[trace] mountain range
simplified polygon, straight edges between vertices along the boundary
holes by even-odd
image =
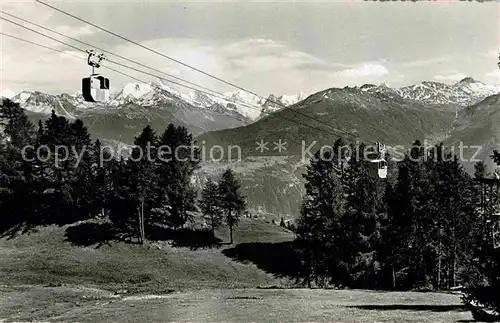
[[[293,217],[298,212],[304,191],[302,174],[308,161],[301,158],[306,147],[313,153],[323,144],[332,144],[337,137],[368,142],[380,141],[391,147],[398,145],[409,146],[416,138],[431,143],[444,142],[447,146],[461,141],[465,145],[484,147],[476,158],[482,158],[492,167],[489,157],[491,150],[500,148],[500,86],[487,85],[468,77],[451,85],[428,81],[399,88],[368,84],[355,87],[331,88],[309,95],[270,95],[265,99],[240,91],[226,93],[222,96],[195,91],[187,94],[180,93],[158,81],[147,84],[130,83],[112,95],[113,99],[105,104],[89,104],[78,94],[51,95],[38,92],[23,92],[13,97],[13,101],[19,102],[34,121],[46,118],[52,109],[58,114],[83,120],[93,136],[121,145],[130,144],[143,127],[149,124],[159,132],[169,123],[186,126],[205,147],[237,145],[241,148],[242,159],[238,161],[227,160],[227,155],[219,161],[206,160],[193,178],[193,182],[199,189],[207,179],[219,176],[225,168],[231,167],[239,172],[251,212],[267,212]],[[257,141],[267,143],[267,149],[258,150]],[[472,163],[463,163],[468,170],[472,169]],[[284,143],[283,149],[277,149],[280,141]]]
[[[200,90],[193,90],[187,93],[182,93],[157,80],[149,83],[128,83],[120,90],[111,94],[111,100],[103,104],[85,102],[80,92],[71,95],[66,93],[54,95],[33,91],[35,92],[24,91],[12,97],[15,102],[19,102],[25,109],[34,113],[49,114],[53,108],[58,114],[71,118],[74,118],[85,112],[98,110],[100,108],[118,108],[131,103],[139,106],[146,107],[156,106],[173,102],[191,106],[205,112],[210,111],[219,114],[232,116],[246,123],[258,120],[285,107],[293,105],[307,98],[304,93],[277,96],[272,94],[266,97],[261,97],[241,90],[223,93],[212,93]],[[487,85],[468,77],[452,85],[436,82],[426,81],[416,84],[399,88],[391,88],[384,84],[380,85],[366,84],[358,88],[371,94],[383,93],[421,102],[431,105],[454,105],[458,107],[464,107],[478,102],[488,96],[498,93],[500,86]],[[208,130],[214,130],[207,126]],[[229,124],[226,128],[233,126]]]
[[[206,178],[219,176],[221,167],[228,165],[236,169],[246,169],[242,173],[244,191],[253,209],[281,214],[285,217],[297,217],[304,193],[303,175],[309,156],[303,152],[315,153],[322,145],[331,145],[339,136],[350,141],[359,140],[369,143],[380,141],[386,144],[390,150],[398,145],[408,148],[417,138],[429,145],[442,142],[450,148],[461,143],[465,146],[478,146],[483,148],[474,157],[475,149],[464,149],[464,165],[468,171],[473,171],[473,163],[465,160],[473,157],[486,161],[491,172],[494,166],[489,157],[493,149],[500,149],[500,89],[469,79],[465,79],[453,85],[426,82],[399,89],[393,89],[385,85],[366,85],[358,87],[333,88],[318,92],[295,104],[274,113],[246,126],[205,133],[196,138],[210,146],[217,144],[225,147],[240,146],[243,154],[241,162],[213,163],[203,166],[199,173]],[[285,152],[277,150],[280,140],[287,143]],[[260,141],[268,144],[267,149],[257,150]],[[456,154],[461,153],[454,147]]]
[[[71,118],[81,110],[95,109],[101,107],[118,107],[128,103],[132,103],[143,106],[152,106],[164,103],[168,101],[180,101],[195,107],[220,113],[239,114],[248,119],[254,121],[267,114],[278,110],[286,106],[291,105],[305,98],[305,94],[275,96],[271,94],[266,98],[251,94],[242,90],[231,92],[222,93],[203,90],[193,90],[187,93],[180,92],[166,85],[160,80],[156,80],[150,83],[128,83],[120,90],[110,95],[111,99],[104,103],[89,103],[84,101],[80,91],[71,95],[66,93],[54,95],[33,91],[35,92],[24,91],[12,97],[13,101],[18,102],[27,110],[36,113],[50,113],[53,108],[57,113]]]

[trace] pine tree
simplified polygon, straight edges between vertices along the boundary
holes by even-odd
[[[73,206],[75,215],[75,220],[82,220],[96,216],[100,210],[98,198],[96,196],[95,178],[94,173],[95,167],[93,167],[94,160],[92,144],[88,130],[80,119],[78,119],[69,125],[71,133],[71,136],[68,141],[70,150],[71,167],[73,172],[70,184],[72,187],[72,200],[75,202]]]
[[[140,244],[146,242],[146,226],[154,222],[153,210],[161,206],[161,196],[159,186],[159,179],[156,161],[154,157],[156,153],[156,136],[151,127],[146,126],[134,141],[134,146],[128,159],[113,159],[106,163],[103,169],[98,173],[101,181],[109,181],[110,183],[101,187],[101,193],[108,197],[105,206],[116,229],[130,238],[136,236]]]
[[[110,199],[115,189],[113,185],[112,176],[112,166],[115,162],[115,160],[109,151],[104,148],[98,138],[91,147],[91,159],[92,171],[93,207],[94,213],[97,213],[103,216],[107,215],[109,211],[109,205]]]
[[[442,287],[443,283],[445,283],[444,287],[448,288],[456,286],[460,268],[469,260],[468,256],[472,251],[472,232],[474,231],[475,213],[475,202],[472,187],[472,180],[464,170],[457,157],[448,152],[443,160],[438,161],[433,183],[434,188],[433,199],[436,208],[435,212],[436,216],[433,222],[436,223],[435,228],[439,229],[434,236],[438,238],[438,243],[433,244],[440,247],[438,257],[439,263],[437,276],[445,278],[436,282],[438,288]]]
[[[393,281],[397,288],[408,288],[426,286],[429,282],[428,272],[429,260],[427,256],[432,226],[431,217],[433,206],[431,202],[432,192],[425,164],[425,151],[418,139],[413,145],[412,149],[406,153],[404,160],[398,163],[398,177],[392,193],[392,197],[389,201],[388,212],[389,231],[391,236],[389,241],[392,252],[391,266],[393,271]]]
[[[108,207],[109,209],[109,215],[115,229],[120,235],[126,235],[131,241],[133,236],[137,233],[140,240],[142,231],[139,227],[140,214],[137,214],[137,207],[139,204],[137,200],[137,189],[133,180],[138,175],[132,173],[132,168],[125,159],[118,159],[110,161],[109,165],[110,187],[113,189],[109,191]]]
[[[46,171],[45,176],[48,188],[45,191],[45,204],[49,207],[46,211],[46,219],[47,223],[63,224],[75,222],[75,203],[73,191],[74,172],[75,161],[71,152],[71,145],[73,142],[73,134],[69,122],[65,117],[58,116],[53,109],[51,115],[45,124],[43,136],[40,140],[41,144],[48,148],[49,152],[44,152],[44,167]]]
[[[192,221],[192,217],[189,212],[195,210],[196,195],[196,191],[191,184],[191,177],[196,169],[198,168],[200,151],[195,145],[192,136],[185,127],[177,127],[172,124],[170,124],[158,140],[158,147],[163,148],[159,153],[158,164],[159,179],[164,201],[168,205],[169,213],[169,217],[166,222],[176,228],[181,227],[188,221]]]
[[[0,125],[3,129],[4,134],[9,138],[9,142],[16,148],[21,149],[25,146],[31,143],[34,133],[34,125],[30,121],[19,104],[7,99],[2,99],[0,106]]]
[[[33,142],[34,136],[34,126],[28,119],[23,110],[18,104],[6,99],[1,101],[0,108],[0,127],[3,133],[0,145],[0,190],[1,200],[0,204],[2,217],[0,219],[0,229],[5,230],[12,230],[13,234],[20,230],[27,230],[30,226],[29,220],[35,209],[35,204],[33,206],[34,196],[30,195],[30,181],[33,170],[30,163],[27,159],[33,156],[33,151],[24,149]]]
[[[344,201],[339,169],[338,163],[333,161],[339,157],[334,157],[335,151],[318,151],[310,163],[304,176],[305,180],[306,195],[304,199],[296,229],[296,243],[302,263],[302,272],[298,274],[304,278],[309,288],[313,279],[317,285],[322,283],[326,277],[335,277],[334,284],[342,284],[345,273],[345,267],[341,264],[340,253],[342,238],[340,220],[344,212]]]
[[[389,265],[391,269],[392,288],[397,288],[406,287],[407,283],[405,282],[407,273],[412,269],[408,267],[409,247],[409,243],[412,224],[411,214],[410,177],[409,161],[406,156],[405,160],[398,164],[398,176],[394,188],[387,188],[386,199],[388,206],[388,213],[386,241],[385,243],[391,252],[388,258]]]
[[[383,200],[383,205],[385,206],[384,215],[380,220],[381,228],[381,241],[377,249],[378,258],[383,265],[383,275],[380,279],[380,285],[394,289],[397,287],[396,282],[396,267],[398,264],[398,253],[396,247],[402,238],[399,234],[393,207],[390,206],[394,204],[394,189],[393,184],[389,181],[387,181],[385,186]]]
[[[475,268],[480,274],[480,279],[473,280],[467,289],[463,299],[466,304],[475,303],[493,310],[496,314],[490,315],[486,314],[480,309],[475,306],[471,306],[474,318],[481,320],[488,316],[488,320],[500,320],[500,247],[494,243],[491,239],[484,239],[480,248],[476,254],[476,259]],[[499,234],[498,229],[495,233],[495,227],[491,227],[495,223],[500,223],[498,216],[490,219],[488,234]],[[496,150],[492,157],[495,163],[500,167],[500,156]],[[496,203],[499,203],[497,199]]]
[[[157,169],[156,160],[152,158],[156,155],[156,148],[155,144],[157,141],[156,135],[150,126],[146,126],[138,137],[135,138],[134,143],[135,147],[132,151],[131,158],[126,162],[130,172],[129,180],[131,189],[129,198],[131,198],[137,212],[137,226],[139,242],[144,243],[146,239],[145,226],[150,218],[152,209],[159,206],[159,190],[158,186],[159,182],[159,177],[157,173]]]
[[[240,192],[241,184],[236,178],[233,171],[231,169],[227,169],[224,173],[218,185],[218,193],[220,200],[220,206],[224,213],[225,217],[225,222],[228,226],[230,230],[230,244],[233,244],[233,228],[239,223],[239,218],[246,208],[246,203],[244,197]]]
[[[394,191],[396,182],[398,177],[397,168],[397,163],[392,159],[390,154],[386,153],[384,157],[387,162],[388,168],[388,175],[385,181],[382,185],[383,189],[381,200],[379,207],[379,217],[378,222],[380,235],[379,240],[375,242],[374,246],[377,252],[377,259],[381,266],[381,270],[379,275],[377,278],[377,283],[378,287],[395,289],[396,287],[395,262],[397,258],[397,255],[392,247],[400,236],[393,222],[395,218],[391,207],[395,195]]]
[[[500,166],[500,151],[495,150],[494,149],[493,154],[491,157],[495,163],[499,166]]]
[[[478,161],[474,166],[475,171],[474,172],[474,178],[479,179],[485,178],[489,176],[489,172],[488,172],[486,163],[483,161]]]
[[[364,153],[366,148],[364,144],[351,146],[353,153],[348,162],[345,172],[345,177],[344,184],[346,196],[345,207],[345,213],[341,220],[343,238],[342,257],[347,266],[349,274],[348,284],[354,287],[359,286],[367,287],[376,282],[376,276],[378,275],[380,268],[376,251],[377,247],[380,242],[380,231],[379,218],[382,206],[379,202],[383,195],[383,187],[382,182],[378,177],[370,176],[369,161],[365,159]]]
[[[205,185],[201,193],[201,198],[199,201],[199,205],[201,210],[204,215],[209,215],[211,223],[212,234],[215,238],[215,229],[221,224],[222,220],[222,211],[219,206],[219,202],[218,187],[216,183],[211,180],[209,180]]]

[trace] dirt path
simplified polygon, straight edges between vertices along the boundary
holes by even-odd
[[[32,320],[94,322],[110,321],[129,322],[174,321],[194,321],[198,322],[217,321],[247,322],[252,321],[293,321],[366,322],[380,321],[391,322],[456,322],[472,319],[471,315],[461,306],[459,295],[433,293],[392,292],[313,290],[301,289],[277,290],[242,289],[218,289],[195,291],[174,292],[163,295],[118,295],[105,291],[80,287],[2,286],[0,290],[0,319],[21,321]]]

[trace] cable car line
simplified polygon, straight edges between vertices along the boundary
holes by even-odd
[[[68,52],[54,48],[41,44],[28,40],[15,36],[5,33],[0,31],[0,35],[3,35],[20,41],[41,47],[47,49],[57,52],[65,54],[82,60],[86,60],[84,57],[78,56]],[[142,83],[146,83],[146,82],[142,80],[128,74],[124,73],[112,68],[105,66],[103,67],[106,68],[119,74],[129,77],[138,81]],[[451,236],[444,234],[440,234],[440,237],[447,238],[451,240]],[[500,247],[500,245],[494,245],[495,249],[496,248]],[[494,234],[498,234],[498,232],[492,232],[492,236]],[[275,134],[275,133],[267,131],[271,134]],[[497,237],[493,237],[493,239],[491,240],[493,240]],[[497,222],[498,226],[500,223]]]
[[[147,68],[156,72],[173,78],[208,91],[213,92],[208,94],[230,101],[239,101],[241,105],[251,108],[255,109],[259,109],[260,113],[261,108],[255,106],[255,107],[241,100],[235,100],[231,98],[226,95],[215,90],[210,89],[189,81],[154,68],[133,60],[98,47],[94,45],[87,43],[75,38],[71,37],[59,32],[52,30],[51,29],[29,21],[20,17],[13,15],[2,10],[0,12],[14,18],[37,27],[56,34],[74,41],[99,50],[99,51],[104,52],[122,59],[133,63],[143,67]]]
[[[104,99],[109,97],[109,80],[97,74],[92,74],[90,78],[83,79],[83,94],[86,101],[94,102],[94,95],[97,95],[97,101],[101,101]],[[55,38],[47,35],[18,23],[12,21],[3,17],[0,17],[3,20],[35,33],[42,36],[65,45],[76,50],[84,52],[84,50]],[[108,60],[109,62],[119,66],[134,70],[141,73],[162,79],[166,81],[189,89],[196,90],[209,95],[211,94],[189,86],[175,82],[141,70],[121,63]],[[378,177],[382,178],[386,178],[387,170],[387,162],[382,158],[371,161],[371,168],[373,168],[372,173],[376,173],[378,167]],[[317,128],[311,125],[301,122],[297,122],[284,116],[280,117],[284,119],[297,124],[306,126],[319,131],[327,132],[335,136],[343,137],[337,133],[333,133],[324,129]],[[290,110],[292,111],[305,116],[315,121],[319,122],[319,120],[294,110]],[[91,63],[91,55],[90,53],[88,60],[90,66],[95,67]],[[100,86],[94,87],[95,80],[100,83]],[[277,116],[273,114],[265,112],[260,109],[258,110],[267,114]],[[88,94],[86,97],[86,89],[93,94]],[[341,131],[345,134],[352,135],[344,131]],[[341,130],[331,128],[337,131]],[[88,99],[89,96],[92,99]]]
[[[38,43],[25,39],[5,33],[0,31],[0,35],[3,35],[20,41],[41,47],[47,49],[77,58],[86,61],[87,59],[83,57],[79,56],[63,50],[58,49]],[[125,73],[113,68],[106,66],[102,66],[105,68],[112,71],[130,78],[142,83],[146,83],[145,81],[137,78],[129,74]],[[273,132],[262,129],[270,135],[274,135],[280,131]],[[303,143],[293,139],[287,139],[299,144]],[[244,140],[243,142],[254,141],[255,139]],[[239,120],[232,116],[228,115],[230,117],[235,120]]]
[[[196,90],[200,92],[209,95],[213,94],[176,82],[159,76],[118,62],[110,60],[107,61],[110,63],[130,69],[138,72],[164,80],[170,83],[178,85],[192,90]],[[55,38],[42,33],[38,31],[3,17],[0,18],[8,22],[47,38],[72,48],[78,51],[86,52],[84,50],[75,46]],[[338,134],[328,131],[325,129],[318,128],[309,124],[294,120],[284,116],[279,116],[283,119],[294,123],[300,125],[306,126],[314,130],[322,131],[330,134],[336,136],[342,136]],[[257,110],[268,115],[276,116],[275,114],[268,112],[263,111],[259,108],[248,105],[247,107]]]
[[[41,36],[45,37],[62,44],[72,48],[78,51],[85,52],[85,50],[47,35],[35,30],[18,23],[12,21],[1,16],[0,18],[8,22],[16,25],[27,30],[35,33]],[[107,60],[111,63],[137,71],[141,73],[156,77],[171,83],[174,84],[185,87],[189,89],[196,90],[208,95],[214,95],[208,92],[200,91],[199,89],[187,86],[168,79],[164,78],[158,76],[135,68],[121,63],[110,60]],[[212,91],[216,94],[223,94],[209,89],[207,90]],[[48,30],[48,28],[43,27],[36,25],[38,27]],[[128,60],[137,64],[137,62],[127,59]],[[65,37],[71,38],[62,34],[61,35]],[[187,83],[189,82],[182,79],[180,79]],[[196,86],[199,86],[194,83],[190,83]],[[90,43],[89,46],[94,47]],[[110,52],[112,54],[118,57],[118,56]],[[148,83],[143,81],[142,83]],[[61,33],[55,32],[59,34]]]
[[[120,35],[96,24],[79,17],[39,0],[34,0],[37,2],[56,11],[80,21],[116,37],[133,44],[162,57],[175,62],[190,69],[230,86],[234,87],[260,98],[260,99],[267,100],[266,98],[254,92],[236,84],[225,80],[179,60],[150,48],[130,39]],[[354,137],[354,135],[342,130],[334,128],[329,124],[302,112],[291,109],[287,109],[293,112],[316,122],[324,125],[336,131],[344,133],[345,135]],[[281,103],[270,100],[269,101],[286,109],[288,107]]]
[[[61,53],[83,60],[86,60],[86,58],[77,55],[61,50],[48,46],[41,44],[25,39],[12,35],[5,33],[0,31],[0,35],[6,36],[23,42],[38,46],[47,49]],[[107,66],[102,66],[105,68],[114,72],[133,79],[139,82],[144,83],[144,81],[133,76],[129,74],[128,74]]]
[[[215,91],[196,84],[175,76],[148,66],[141,63],[103,49],[79,40],[75,38],[65,35],[61,33],[42,26],[28,21],[24,19],[0,10],[1,13],[5,14],[35,26],[42,29],[52,32],[61,36],[72,40],[86,45],[97,49],[101,51],[120,58],[129,61],[138,65],[168,76],[199,87],[208,91],[213,92],[213,94],[204,92],[203,93],[211,95],[220,95],[222,94]],[[82,49],[56,39],[43,34],[41,34],[34,30],[22,25],[2,17],[0,17],[2,19],[9,22],[17,25],[17,26],[25,28],[30,31],[35,32],[40,35],[49,37],[50,39],[71,47],[76,50],[83,51]],[[162,79],[177,85],[184,86],[167,79]],[[227,96],[222,98],[227,99]],[[194,88],[188,87],[190,89]],[[107,61],[114,62],[109,60]]]
[[[0,9],[0,13],[4,14],[24,22],[53,33],[79,43],[83,45],[91,47],[103,52],[133,63],[156,72],[170,77],[186,83],[191,85],[196,86],[207,91],[214,92],[214,94],[218,94],[217,91],[207,88],[192,82],[188,81],[176,76],[154,68],[149,66],[125,57],[121,55],[114,53],[110,51],[96,46],[80,40],[76,38],[68,36],[62,33],[29,21],[25,19],[12,14],[6,12]]]
[[[183,85],[170,80],[159,77],[151,74],[146,74],[148,75],[160,78],[170,83],[185,87],[192,90],[195,90],[208,95],[214,95],[214,94],[220,98],[227,100],[231,100],[229,97],[222,93],[211,89],[206,88],[197,84],[169,74],[153,68],[138,62],[97,47],[88,43],[79,40],[61,33],[31,22],[1,10],[0,12],[42,29],[52,32],[61,36],[86,45],[97,49],[112,55],[152,70],[157,72],[193,85],[214,93],[208,93],[195,88]],[[243,101],[240,101],[243,106],[257,110],[268,115],[272,114],[264,111],[260,108],[249,104]],[[2,17],[0,17],[6,21],[12,23],[43,36],[47,36],[31,29]],[[63,44],[78,50],[83,51],[83,50],[79,48],[51,37],[48,36],[52,40],[57,41]],[[303,124],[312,128],[312,129],[325,132],[324,130],[304,123]],[[132,69],[144,73],[144,72],[129,66],[122,64],[121,66]],[[109,60],[112,63],[120,65],[120,63]],[[335,136],[339,136],[339,134],[328,132]],[[339,131],[341,130],[333,129]]]

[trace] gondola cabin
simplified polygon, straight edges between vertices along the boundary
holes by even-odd
[[[82,93],[85,101],[90,102],[103,102],[109,100],[109,79],[102,76],[98,74],[94,74],[89,77],[82,79]]]
[[[100,67],[101,61],[106,59],[103,54],[98,54],[93,50],[87,50],[88,55],[88,59],[87,61],[88,65],[92,67],[92,74],[87,78],[82,79],[82,94],[85,101],[90,102],[103,102],[109,100],[109,79],[101,75],[94,73],[94,69]]]
[[[370,172],[372,177],[378,177],[382,179],[386,179],[388,170],[387,163],[384,159],[373,159],[375,160],[370,160]]]

